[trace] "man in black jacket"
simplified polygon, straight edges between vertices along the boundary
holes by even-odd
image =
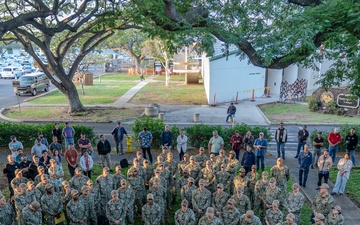
[[[236,108],[233,103],[231,103],[227,110],[226,124],[227,122],[228,124],[228,120],[231,116],[232,118],[233,119],[234,119],[236,111]]]
[[[122,127],[120,122],[117,122],[117,126],[113,129],[112,133],[111,133],[115,142],[116,147],[116,151],[118,155],[119,154],[119,150],[121,155],[123,154],[123,139],[125,134],[127,137],[127,133],[123,126]],[[119,145],[120,145],[120,149],[119,149]]]
[[[106,140],[104,135],[102,134],[100,134],[100,139],[97,145],[98,155],[99,153],[102,163],[104,169],[105,165],[105,159],[107,163],[107,167],[111,169],[109,170],[112,171],[110,155],[111,150],[111,146],[108,140]]]
[[[346,144],[346,153],[349,153],[351,157],[352,163],[353,161],[353,166],[357,165],[356,164],[355,152],[358,144],[358,138],[356,134],[355,133],[355,128],[351,128],[350,130],[350,134],[346,136],[345,140]]]

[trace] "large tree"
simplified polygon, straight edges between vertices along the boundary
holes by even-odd
[[[82,1],[35,0],[33,1],[24,1],[28,3],[22,10],[23,14],[32,11],[36,11],[44,7],[54,9],[54,14],[44,18],[35,19],[27,25],[13,29],[11,32],[3,36],[3,40],[11,40],[19,42],[24,46],[25,51],[31,55],[54,85],[67,97],[69,105],[68,112],[84,111],[84,109],[75,86],[72,79],[78,69],[81,62],[87,54],[91,52],[102,42],[114,34],[114,29],[127,29],[134,26],[128,24],[132,21],[126,14],[126,4],[121,1],[86,0]],[[44,64],[35,52],[34,46],[38,47],[45,54],[48,64]],[[69,70],[66,70],[64,61],[67,57],[73,60]],[[11,6],[23,5],[23,1],[12,1]],[[12,14],[10,4],[7,13]]]

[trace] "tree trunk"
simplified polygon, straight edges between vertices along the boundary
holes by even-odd
[[[168,87],[169,85],[170,79],[170,75],[168,67],[169,67],[169,61],[166,57],[165,62],[165,69],[166,79],[165,86]]]
[[[141,65],[141,61],[139,57],[133,57],[133,58],[135,62],[135,65],[136,69],[135,67],[136,71],[136,74],[139,74]]]
[[[68,101],[69,106],[68,109],[68,113],[72,113],[76,112],[85,111],[85,108],[81,102],[76,87],[72,81],[70,80],[71,81],[66,81],[62,83],[62,88],[59,88],[59,89],[66,97]]]

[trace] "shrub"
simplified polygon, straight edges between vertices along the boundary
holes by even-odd
[[[152,147],[156,148],[161,146],[161,134],[164,129],[165,125],[163,121],[159,119],[153,119],[149,117],[143,117],[135,120],[134,124],[135,125],[131,127],[133,135],[134,140],[137,140],[134,142],[138,143],[137,138],[138,134],[142,131],[145,126],[150,133],[151,131],[152,137],[153,135],[152,143]]]
[[[29,147],[31,148],[34,144],[35,140],[37,137],[38,132],[42,132],[47,139],[50,144],[52,141],[52,135],[51,133],[54,128],[54,124],[19,124],[6,122],[2,122],[0,125],[0,145],[7,148],[10,141],[10,135],[15,135],[19,141],[21,141],[24,147],[24,148]],[[75,125],[71,127],[73,127],[75,131],[75,135],[74,139],[75,143],[80,137],[80,133],[83,131],[90,140],[94,145],[96,137],[94,132],[93,128],[79,125]],[[61,130],[63,127],[60,126]]]
[[[310,110],[311,111],[316,112],[318,111],[321,104],[315,97],[311,96],[312,97],[308,97],[307,101],[308,103],[308,107]]]

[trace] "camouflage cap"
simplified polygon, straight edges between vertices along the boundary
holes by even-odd
[[[53,185],[49,183],[45,185],[45,189],[49,189],[53,187]]]
[[[319,213],[317,213],[314,219],[315,221],[324,220],[325,218],[323,214]]]
[[[34,202],[30,203],[30,206],[36,211],[40,209],[40,203],[36,201],[32,201]]]
[[[189,177],[188,180],[189,184],[190,182],[194,183],[194,179],[191,177]]]
[[[242,167],[239,171],[243,173],[245,173],[247,171],[243,168]]]
[[[254,215],[254,212],[252,210],[248,210],[246,213],[245,220],[247,222],[251,222],[252,219]]]
[[[81,191],[89,191],[89,190],[88,186],[84,185],[83,187],[82,185]]]
[[[111,196],[118,196],[118,191],[116,190],[112,190],[111,192]]]
[[[228,153],[234,155],[235,155],[235,151],[232,150]]]
[[[71,195],[74,196],[79,194],[80,193],[76,190],[74,188],[71,192]]]
[[[252,168],[256,168],[255,169],[257,168],[256,165],[252,165],[251,169]]]
[[[182,199],[181,205],[185,205],[188,206],[188,202],[185,198],[183,201]]]
[[[243,186],[239,186],[237,189],[237,191],[243,193],[244,191],[244,187]]]
[[[148,195],[147,193],[147,199],[154,199],[154,198],[153,194],[149,193]]]
[[[16,169],[15,171],[15,175],[17,175],[23,171],[20,169]]]
[[[300,185],[298,183],[294,183],[292,186],[293,190],[295,188],[300,188]]]
[[[217,184],[217,187],[223,188],[223,184],[222,183],[218,183],[220,184]]]
[[[204,179],[200,179],[199,182],[199,186],[201,184],[205,184],[205,180]]]
[[[288,220],[294,221],[295,219],[295,215],[293,213],[289,213],[286,217],[287,221]]]
[[[335,209],[339,212],[341,212],[341,207],[338,205],[334,206],[333,209]]]
[[[279,207],[279,201],[278,200],[274,200],[272,203],[272,205]]]
[[[276,179],[274,178],[272,178],[268,181],[271,183],[276,183]]]
[[[189,154],[185,153],[187,154],[183,154],[185,155],[182,157],[187,158],[189,157]]]
[[[329,189],[329,185],[325,183],[323,183],[320,187],[320,188],[325,189]]]

